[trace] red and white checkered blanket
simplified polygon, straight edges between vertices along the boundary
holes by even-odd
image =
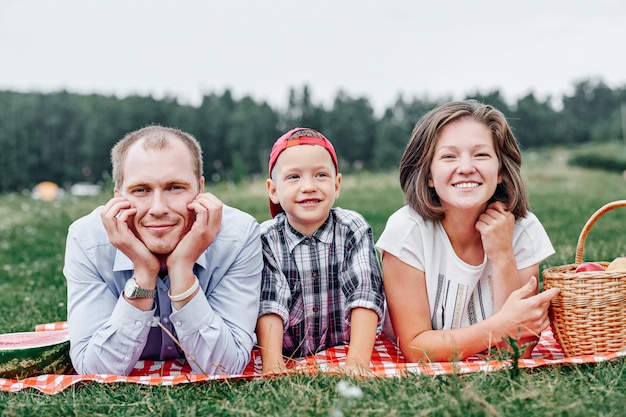
[[[241,379],[264,378],[261,374],[261,359],[258,350],[253,350],[251,360],[242,374],[224,376],[193,374],[190,367],[184,360],[158,361],[145,360],[139,361],[129,376],[101,374],[83,375],[45,375],[18,380],[0,378],[0,390],[12,392],[28,388],[32,388],[47,394],[56,394],[70,386],[81,382],[92,381],[100,383],[133,383],[164,386],[186,383],[237,378]],[[397,377],[410,373],[429,375],[440,375],[456,373],[489,372],[507,369],[512,365],[510,361],[489,360],[478,357],[471,357],[463,361],[455,362],[415,363],[405,363],[401,352],[391,340],[381,339],[376,342],[372,356],[372,370],[374,375],[380,377]],[[626,352],[618,352],[602,355],[593,355],[567,358],[554,338],[552,331],[548,329],[542,333],[541,338],[534,350],[531,359],[521,359],[518,364],[520,368],[532,368],[542,366],[562,364],[578,364],[611,360],[621,356],[626,356]],[[293,372],[319,373],[330,372],[339,365],[344,363],[347,351],[346,346],[338,346],[315,355],[299,360],[293,368]],[[41,324],[36,327],[37,331],[57,330],[67,328],[67,322]]]

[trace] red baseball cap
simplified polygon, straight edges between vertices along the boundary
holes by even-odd
[[[269,174],[270,178],[273,169],[280,154],[286,149],[292,146],[305,145],[318,145],[323,147],[329,152],[335,167],[338,174],[338,160],[333,146],[327,138],[319,132],[313,129],[297,127],[283,134],[274,144],[270,155],[269,166]],[[276,204],[269,200],[270,213],[273,217],[284,211],[280,204]],[[299,131],[304,131],[302,136],[291,137],[295,135]],[[316,135],[314,137],[311,132]]]

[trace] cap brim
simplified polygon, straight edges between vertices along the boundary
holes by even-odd
[[[278,214],[284,211],[281,205],[273,203],[270,198],[269,203],[270,212],[273,219],[277,214]]]

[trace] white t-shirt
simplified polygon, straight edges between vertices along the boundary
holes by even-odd
[[[376,244],[376,248],[381,252],[385,251],[407,264],[425,273],[432,328],[438,330],[465,327],[490,317],[494,313],[492,269],[492,264],[486,257],[481,264],[476,266],[467,264],[456,255],[441,222],[426,221],[409,206],[405,206],[391,215],[382,234]],[[529,213],[525,218],[518,219],[515,223],[513,235],[513,248],[518,270],[525,268],[542,261],[555,252],[544,228],[534,214]],[[386,322],[385,330],[392,329]]]

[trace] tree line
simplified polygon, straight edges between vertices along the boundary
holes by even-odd
[[[310,87],[290,88],[287,109],[278,109],[247,96],[236,100],[228,89],[220,94],[206,94],[198,106],[182,104],[175,98],[156,99],[150,96],[131,96],[123,98],[95,94],[83,95],[63,91],[51,93],[30,93],[0,91],[0,192],[13,192],[31,188],[40,181],[51,181],[63,186],[85,181],[94,183],[107,180],[110,170],[109,150],[126,133],[147,125],[156,124],[179,128],[194,135],[203,146],[206,181],[239,181],[251,176],[266,176],[268,157],[272,144],[281,133],[297,126],[314,128],[325,134],[335,145],[342,172],[388,170],[396,167],[416,122],[425,112],[451,99],[447,97],[433,99],[422,97],[405,98],[401,96],[380,115],[376,115],[372,105],[366,97],[351,97],[340,90],[329,108],[312,101]],[[509,105],[498,90],[485,94],[477,93],[466,96],[497,107],[506,115],[523,149],[562,144],[569,145],[622,138],[622,107],[626,106],[626,88],[609,88],[601,79],[587,79],[574,84],[572,93],[559,98],[538,99],[532,92]]]

